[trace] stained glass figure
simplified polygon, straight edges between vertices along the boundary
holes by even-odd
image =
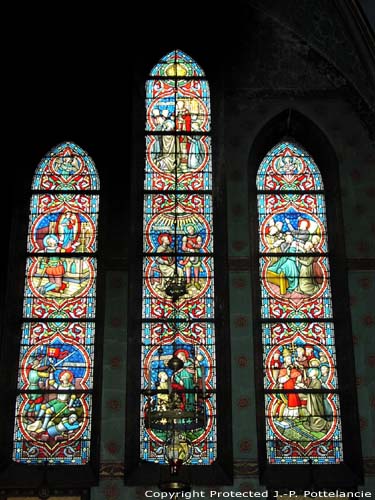
[[[28,246],[28,252],[45,252],[52,251],[55,239],[58,251],[63,251],[63,253],[82,252],[92,253],[96,251],[96,230],[98,211],[98,195],[82,195],[69,196],[49,193],[40,195],[33,195],[31,201]]]
[[[261,306],[266,429],[266,443],[268,462],[272,464],[336,464],[343,461],[343,453],[336,364],[334,324],[331,293],[324,188],[319,170],[311,156],[296,143],[281,142],[268,153],[262,162],[257,175],[260,261],[259,268],[261,296]]]
[[[27,247],[29,254],[26,265],[23,314],[25,321],[22,328],[18,376],[18,391],[14,432],[13,460],[17,462],[80,465],[87,463],[90,457],[92,397],[94,364],[96,263],[99,179],[93,162],[83,150],[73,143],[63,143],[55,148],[42,160],[35,173],[31,201]]]
[[[191,58],[178,49],[164,56],[154,68],[146,85],[146,153],[143,224],[143,315],[142,348],[141,445],[140,458],[155,463],[208,465],[216,459],[216,393],[215,352],[212,181],[209,87],[202,70]]]
[[[210,106],[209,87],[202,71],[195,62],[190,62],[190,57],[180,51],[172,51],[166,60],[156,66],[151,73],[151,77],[146,84],[146,130],[164,132],[165,138],[160,144],[160,151],[166,151],[174,134],[168,134],[172,131],[181,132],[178,142],[182,156],[188,154],[191,147],[191,139],[182,134],[187,133],[192,135],[197,132],[210,130]]]
[[[32,185],[32,190],[61,191],[76,191],[99,190],[99,180],[94,163],[84,150],[75,144],[70,142],[64,142],[56,147],[45,156],[38,166],[35,173]]]

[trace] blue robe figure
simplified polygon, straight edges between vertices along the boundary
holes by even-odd
[[[291,255],[292,256],[283,256],[276,262],[267,269],[277,274],[285,273],[284,274],[288,281],[288,285],[287,292],[291,293],[298,287],[299,281],[299,266],[298,268],[296,257]],[[286,251],[290,252],[291,250],[290,248]]]

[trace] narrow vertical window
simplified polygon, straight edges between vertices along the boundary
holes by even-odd
[[[99,179],[91,158],[77,145],[67,142],[58,146],[45,156],[37,168],[32,184],[23,308],[23,320],[20,350],[13,453],[13,461],[30,464],[38,463],[82,465],[90,460],[91,417],[94,359],[96,265]]]
[[[257,174],[261,300],[261,326],[262,330],[267,461],[271,464],[337,464],[343,462],[343,453],[335,351],[335,320],[333,316],[324,189],[320,172],[310,155],[295,142],[280,142],[268,153],[262,162]]]
[[[140,456],[143,460],[156,463],[208,465],[216,459],[215,349],[212,184],[209,87],[202,70],[189,56],[176,49],[164,57],[153,69],[146,84],[146,157],[144,191],[143,296],[142,346],[141,446]]]

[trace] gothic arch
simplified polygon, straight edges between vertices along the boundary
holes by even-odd
[[[26,187],[27,179],[21,179],[21,191],[28,206],[18,204],[13,217],[13,236],[10,246],[14,249],[8,292],[9,307],[4,330],[2,358],[6,366],[19,367],[12,374],[8,369],[4,394],[7,418],[3,430],[2,462],[7,465],[2,470],[1,483],[6,488],[39,488],[44,479],[50,488],[76,487],[78,479],[80,490],[95,483],[98,470],[98,419],[92,419],[92,414],[97,413],[99,403],[99,370],[93,371],[96,317],[97,245],[99,202],[99,177],[93,161],[82,148],[69,141],[59,144],[44,155],[34,173],[32,182]],[[67,412],[76,414],[69,419]]]
[[[267,152],[282,141],[300,144],[311,156],[320,170],[323,179],[329,240],[329,258],[330,262],[333,311],[333,321],[335,325],[337,366],[342,424],[342,436],[344,452],[344,460],[341,464],[329,465],[271,464],[267,458],[265,442],[265,418],[262,374],[263,370],[261,330],[261,304],[258,268],[259,264],[258,223],[256,215],[251,219],[252,260],[254,328],[255,369],[257,405],[258,451],[261,482],[274,489],[311,487],[311,480],[318,487],[340,486],[350,488],[361,482],[362,474],[360,437],[357,412],[352,409],[357,407],[355,388],[354,364],[349,309],[345,254],[338,173],[339,167],[336,155],[328,139],[318,127],[308,118],[297,111],[289,109],[279,114],[262,127],[252,145],[249,160],[249,205],[250,213],[257,214],[257,193],[255,180],[258,169]]]
[[[195,193],[200,198],[199,190],[203,190],[208,200],[213,193],[213,216],[223,209],[217,197],[220,190],[216,176],[215,151],[213,155],[214,182],[211,186],[211,172],[205,167],[206,161],[195,167],[189,164],[190,159],[194,160],[192,154],[183,147],[180,153],[180,138],[183,146],[186,137],[196,133],[203,150],[211,159],[210,141],[211,129],[209,123],[210,114],[205,111],[210,105],[206,89],[208,89],[207,80],[202,70],[190,56],[179,51],[173,50],[165,55],[155,67],[155,60],[150,66],[151,71],[146,88],[146,94],[135,100],[135,119],[137,123],[135,143],[139,144],[139,151],[135,151],[134,155],[144,159],[144,144],[139,138],[146,139],[147,156],[146,167],[146,182],[143,175],[144,166],[134,164],[133,172],[134,196],[132,205],[134,213],[139,215],[131,230],[136,244],[130,248],[129,261],[135,264],[130,267],[129,281],[133,284],[130,295],[129,309],[134,313],[129,317],[128,352],[128,366],[126,431],[125,480],[127,484],[157,484],[168,472],[168,466],[161,459],[159,464],[156,460],[147,462],[138,458],[140,446],[139,438],[142,425],[134,417],[134,408],[139,408],[139,396],[142,389],[144,398],[145,385],[154,385],[153,373],[148,382],[140,370],[140,361],[142,349],[141,340],[142,320],[145,328],[156,319],[151,316],[151,322],[148,321],[148,314],[142,314],[142,287],[139,270],[143,268],[149,270],[149,265],[142,264],[142,258],[150,261],[162,248],[155,246],[156,228],[151,235],[143,235],[142,228],[149,226],[141,220],[143,202],[140,193],[149,199],[158,188],[157,183],[166,178],[167,182],[162,190],[166,196],[169,190],[179,196],[178,191]],[[200,464],[196,458],[188,465],[183,465],[180,470],[183,478],[189,477],[189,481],[194,484],[230,484],[232,471],[230,432],[230,417],[227,410],[230,397],[230,386],[222,381],[228,380],[229,359],[227,354],[229,338],[226,332],[228,327],[224,313],[226,305],[225,290],[225,279],[217,272],[223,264],[222,254],[223,242],[222,236],[216,237],[220,232],[215,229],[215,255],[215,283],[216,295],[222,292],[223,298],[220,305],[214,305],[215,313],[208,321],[215,325],[218,332],[216,348],[216,370],[217,384],[222,384],[218,397],[216,411],[219,415],[217,422],[217,434],[220,438],[215,456],[202,461],[204,465]],[[164,164],[158,163],[159,155],[155,138],[159,132],[160,138],[167,137],[162,147],[167,146],[168,136],[175,134],[173,125],[165,131],[158,132],[152,121],[161,114],[163,106],[166,119],[174,120],[173,104],[159,99],[150,99],[151,86],[150,82],[160,79],[158,91],[170,76],[177,81],[182,75],[159,74],[169,65],[173,58],[181,56],[196,72],[187,75],[187,86],[194,86],[190,89],[181,89],[181,97],[188,103],[190,91],[192,98],[190,103],[195,110],[193,119],[198,118],[196,132],[176,128],[177,134],[174,149],[178,165],[173,167],[167,154]],[[159,285],[159,295],[164,283],[158,275],[155,265],[156,274],[149,278],[146,274],[143,295],[151,294],[154,301],[158,299],[156,286]],[[198,230],[202,225],[202,251],[212,254],[212,248],[206,245],[212,238],[205,238],[206,231],[211,231],[203,220],[199,222],[201,215],[196,216]],[[177,253],[181,252],[184,228],[177,223],[176,248]],[[193,299],[206,293],[206,285],[197,292],[191,287]],[[185,341],[185,349],[194,351],[194,342]],[[190,184],[188,178],[197,169],[196,180]],[[159,216],[156,211],[152,216],[146,214],[152,226],[154,218]],[[170,346],[166,345],[162,354],[171,356]],[[195,99],[194,94],[203,91],[204,98]],[[146,134],[144,124],[145,110],[144,106],[145,101],[147,112]],[[178,186],[174,186],[173,174],[178,180]],[[168,178],[172,176],[173,183],[168,186]],[[143,367],[143,373],[151,373],[148,368]],[[186,152],[191,156],[187,158],[188,164],[184,159]],[[176,272],[180,275],[184,268],[179,268]],[[207,265],[203,261],[201,275],[203,276],[203,267]],[[144,82],[139,82],[139,87],[144,85]],[[169,231],[165,228],[162,235]],[[164,301],[169,301],[168,297],[164,297]],[[176,71],[180,71],[177,63]],[[185,276],[189,283],[189,275]],[[177,326],[180,321],[177,316]],[[156,226],[161,227],[161,222]],[[167,223],[166,218],[163,223]]]

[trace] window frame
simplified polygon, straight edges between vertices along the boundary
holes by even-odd
[[[253,315],[254,369],[256,386],[258,455],[260,482],[269,488],[280,491],[284,489],[302,490],[312,488],[354,488],[363,481],[363,471],[356,388],[354,359],[345,253],[345,245],[339,181],[339,164],[333,148],[321,130],[309,119],[297,111],[288,109],[271,119],[258,133],[251,147],[249,158],[249,199],[251,252],[253,290],[252,291]],[[329,465],[271,464],[267,463],[263,377],[263,350],[261,330],[261,291],[259,275],[259,243],[256,177],[260,165],[267,153],[277,144],[284,139],[299,144],[311,155],[320,171],[323,180],[327,220],[327,228],[332,296],[333,320],[335,327],[335,335],[337,370],[339,383],[340,409],[342,421],[342,435],[344,460],[341,464]],[[331,228],[340,228],[335,232]]]
[[[157,484],[169,475],[169,466],[145,462],[139,458],[140,417],[134,418],[134,411],[139,412],[141,369],[142,281],[142,269],[143,245],[142,239],[145,154],[145,137],[151,133],[145,130],[145,104],[146,100],[145,87],[146,80],[150,79],[149,72],[162,57],[177,48],[164,48],[154,57],[150,53],[137,63],[138,69],[135,73],[133,105],[133,126],[132,142],[134,146],[131,171],[132,187],[131,209],[132,215],[131,230],[133,245],[129,247],[129,291],[128,310],[133,312],[129,315],[128,328],[127,380],[125,447],[125,472],[124,481],[128,486]],[[233,460],[231,426],[231,413],[228,409],[228,404],[231,400],[231,387],[228,288],[228,270],[226,244],[226,228],[218,222],[225,219],[224,170],[218,166],[222,153],[219,137],[222,133],[217,125],[222,111],[218,101],[218,86],[203,64],[210,91],[211,105],[211,128],[213,184],[212,188],[214,229],[215,291],[216,367],[216,386],[221,388],[217,392],[217,446],[217,458],[212,465],[183,465],[177,477],[198,485],[217,485],[233,484]],[[193,59],[205,62],[203,57],[197,57],[188,50],[178,47]]]
[[[19,355],[22,335],[21,328],[23,321],[23,305],[26,258],[30,255],[27,251],[27,247],[30,211],[30,201],[32,196],[46,191],[32,189],[34,175],[39,164],[46,154],[61,144],[77,142],[64,140],[59,137],[35,151],[27,151],[20,161],[28,163],[28,175],[17,177],[17,187],[13,187],[13,195],[11,199],[11,213],[8,270],[4,302],[7,308],[2,321],[0,364],[1,388],[4,400],[4,421],[0,433],[0,460],[3,465],[0,474],[0,486],[10,495],[27,489],[27,494],[35,495],[42,482],[46,481],[49,488],[64,492],[68,489],[83,497],[87,494],[86,489],[98,483],[99,476],[101,395],[102,373],[102,347],[104,306],[102,298],[104,297],[104,282],[101,263],[103,252],[101,248],[103,228],[99,218],[97,229],[97,250],[93,255],[97,259],[96,292],[96,313],[93,321],[95,325],[95,365],[93,378],[92,403],[90,459],[87,464],[78,465],[58,464],[51,465],[18,463],[12,460],[15,402],[18,391],[17,386]],[[102,186],[96,192],[103,204]]]

